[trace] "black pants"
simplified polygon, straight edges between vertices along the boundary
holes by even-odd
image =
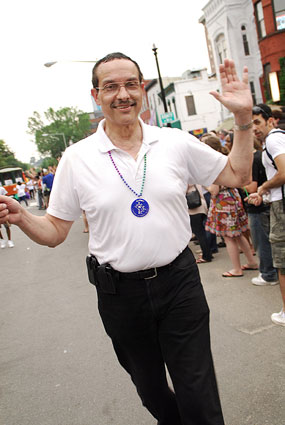
[[[98,307],[107,333],[111,339],[119,361],[125,370],[129,373],[143,404],[158,421],[158,425],[224,425],[211,354],[209,330],[209,311],[193,254],[188,248],[176,262],[153,279],[132,280],[120,277],[115,295],[103,293],[98,287]],[[165,363],[171,377],[175,394],[168,387],[165,370]]]
[[[210,245],[209,246],[207,235],[205,228],[205,221],[206,215],[201,213],[198,214],[190,215],[190,221],[192,230],[199,242],[202,252],[202,258],[206,261],[211,261],[212,257]]]

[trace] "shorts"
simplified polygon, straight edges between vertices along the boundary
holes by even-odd
[[[270,209],[270,233],[269,238],[271,245],[272,250],[273,264],[275,268],[281,269],[285,269],[285,214],[283,210],[283,202],[284,201],[281,200],[272,202]]]

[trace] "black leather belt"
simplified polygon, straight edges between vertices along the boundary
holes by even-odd
[[[172,265],[179,261],[185,252],[189,249],[188,246],[172,261],[172,262],[164,266],[152,268],[149,269],[132,272],[122,272],[116,271],[113,269],[116,273],[117,274],[123,278],[128,279],[146,279],[146,280],[155,278],[161,272],[167,269]]]

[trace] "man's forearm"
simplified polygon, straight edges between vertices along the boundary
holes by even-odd
[[[31,239],[35,242],[39,244],[51,247],[55,247],[64,241],[73,222],[64,222],[59,224],[58,219],[55,219],[47,214],[45,216],[39,217],[32,214],[25,210],[22,213],[21,220],[17,224],[20,229]]]
[[[251,127],[246,130],[241,130],[235,129],[234,134],[234,139],[233,146],[229,155],[230,162],[234,173],[240,177],[242,181],[242,185],[247,184],[251,181],[252,170],[253,152],[253,132]],[[242,117],[235,116],[235,122],[237,127],[245,125],[250,124],[252,119],[251,115],[248,114]]]

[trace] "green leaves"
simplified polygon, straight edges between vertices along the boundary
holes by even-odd
[[[84,113],[76,108],[65,107],[56,111],[52,108],[49,108],[44,114],[43,120],[38,112],[34,112],[33,116],[29,118],[28,123],[29,133],[34,135],[36,144],[39,152],[45,155],[49,155],[53,158],[57,158],[64,151],[66,146],[75,143],[89,135],[91,126],[89,116],[89,114]]]
[[[21,162],[15,158],[14,152],[11,151],[4,141],[5,140],[0,140],[0,168],[9,167],[20,167],[26,169],[28,165]]]

